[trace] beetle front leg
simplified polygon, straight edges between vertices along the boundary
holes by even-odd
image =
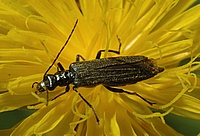
[[[144,98],[135,92],[129,92],[119,88],[115,88],[108,86],[104,86],[104,87],[113,92],[121,93],[125,93],[138,96],[140,98],[152,106],[153,104],[157,104],[156,103],[152,102],[149,101]]]
[[[65,71],[64,67],[62,65],[59,61],[57,64],[57,71]]]
[[[65,90],[66,91],[62,93],[53,98],[52,100],[54,100],[61,96],[62,95],[68,92],[70,89],[69,85],[67,85]]]

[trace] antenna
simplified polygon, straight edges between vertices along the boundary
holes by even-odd
[[[78,21],[78,19],[77,19],[71,32],[68,38],[65,43],[61,49],[58,53],[51,65],[49,67],[44,74],[43,78],[44,80],[44,78],[47,73],[52,67],[55,63],[58,58],[65,47],[69,41],[77,25]]]

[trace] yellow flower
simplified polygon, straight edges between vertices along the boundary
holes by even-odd
[[[13,136],[20,135],[55,135],[59,136],[66,135],[130,135],[182,135],[166,124],[163,117],[170,112],[185,117],[200,120],[200,99],[199,95],[200,77],[192,72],[200,68],[200,63],[194,60],[200,56],[199,52],[200,48],[199,44],[200,24],[199,26],[200,9],[200,5],[186,10],[194,1],[160,0],[156,1],[150,0],[146,1],[116,0],[107,1],[65,0],[61,1],[31,0],[26,1],[0,0],[0,30],[1,34],[0,39],[0,89],[2,92],[0,95],[0,112],[13,110],[26,106],[30,109],[39,109],[34,113],[18,125],[12,133]],[[70,91],[52,101],[46,107],[46,93],[35,94],[36,89],[31,87],[32,83],[41,81],[45,72],[52,63],[68,37],[76,19],[79,21],[69,42],[61,54],[57,61],[61,63],[66,69],[74,61],[77,54],[81,54],[86,60],[93,60],[99,50],[104,49],[108,52],[108,49],[117,50],[119,45],[116,35],[120,38],[122,45],[120,55],[124,56],[143,55],[156,60],[159,66],[165,67],[165,71],[152,78],[130,85],[119,87],[131,92],[136,92],[144,98],[157,104],[150,105],[136,96],[123,93],[115,93],[107,90],[102,85],[92,88],[87,88],[81,87],[77,89],[84,97],[88,101],[92,104],[100,120],[99,126],[91,109],[72,89],[72,85],[70,85]],[[53,98],[65,91],[65,87],[58,87],[54,90],[49,92],[49,99]],[[178,67],[179,62],[187,57],[192,59],[186,64]],[[116,56],[115,54],[106,52],[101,57]],[[164,113],[157,112],[153,113],[150,108],[164,110]],[[57,70],[55,65],[48,73],[54,74]]]

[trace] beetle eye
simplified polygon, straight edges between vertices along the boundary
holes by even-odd
[[[43,87],[39,84],[37,87],[37,89],[40,93],[41,92],[45,91]]]
[[[45,86],[43,82],[39,82],[41,83],[38,83],[36,89],[38,90],[34,93],[39,94],[40,94],[40,93],[45,91]]]

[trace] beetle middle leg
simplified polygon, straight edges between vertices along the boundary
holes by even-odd
[[[91,104],[83,97],[81,93],[79,93],[76,86],[73,86],[73,90],[78,93],[78,94],[81,98],[92,110],[95,116],[97,123],[99,124],[100,121],[95,110]]]
[[[80,61],[80,57],[84,62],[85,60],[86,59],[79,54],[77,54],[76,58],[76,62],[79,62]]]
[[[117,53],[115,54],[120,54],[121,44],[121,42],[119,38],[118,39],[118,35],[117,38],[119,43],[119,47],[118,51],[114,50],[108,50],[108,52]],[[100,50],[97,52],[96,59],[100,59],[102,52],[105,52],[107,50]]]
[[[125,93],[135,95],[137,96],[152,106],[153,104],[157,104],[153,102],[151,102],[149,101],[144,98],[140,95],[135,92],[129,92],[119,88],[115,88],[108,86],[104,86],[104,87],[113,92],[121,93]]]

